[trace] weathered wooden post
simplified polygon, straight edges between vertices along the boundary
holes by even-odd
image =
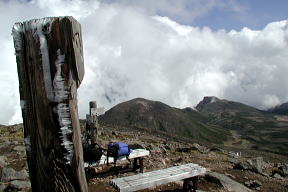
[[[24,139],[26,147],[28,167],[33,191],[52,192],[50,191],[77,192],[88,192],[84,169],[83,156],[77,106],[77,90],[83,78],[84,74],[83,50],[80,24],[73,17],[52,17],[50,18],[37,19],[15,24],[12,31],[13,36],[18,70],[19,82],[19,88],[24,128]]]
[[[92,144],[97,142],[98,132],[99,131],[98,128],[99,127],[97,113],[97,105],[96,101],[90,101],[89,104],[89,114],[86,115],[86,130],[88,133]]]

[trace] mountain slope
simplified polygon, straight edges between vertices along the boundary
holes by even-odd
[[[288,115],[288,102],[284,103],[269,110],[268,111],[276,114],[283,115]]]
[[[288,121],[284,118],[278,118],[276,114],[265,112],[241,103],[231,101],[223,100],[213,97],[206,97],[195,107],[198,111],[209,119],[209,123],[220,126],[235,132],[238,136],[250,142],[250,147],[256,148],[262,150],[271,151],[275,152],[288,154],[287,150],[288,146]]]
[[[152,101],[140,98],[138,98],[117,105],[109,110],[104,115],[100,116],[100,123],[111,124],[116,124],[121,126],[125,126],[143,128],[148,129],[151,131],[167,133],[171,135],[177,135],[183,137],[190,138],[202,142],[221,143],[226,140],[229,135],[229,132],[216,126],[212,125],[207,125],[206,123],[208,119],[204,116],[197,112],[192,109],[188,108],[183,109],[173,108],[163,103],[156,101]]]

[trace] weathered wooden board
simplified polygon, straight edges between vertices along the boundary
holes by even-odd
[[[193,177],[205,174],[206,170],[206,169],[196,164],[191,163],[189,164],[181,165],[159,170],[144,173],[126,177],[119,178],[111,180],[111,185],[121,192],[126,192],[135,191],[164,184]]]
[[[86,115],[86,130],[91,140],[91,143],[97,143],[97,140],[99,132],[99,126],[97,114],[97,105],[96,101],[90,101],[89,104],[89,114]]]
[[[84,76],[84,72],[83,49],[81,35],[81,26],[73,17],[50,17],[52,18],[36,19],[14,24],[12,32],[14,42],[16,58],[18,70],[20,96],[24,128],[24,141],[25,141],[30,178],[33,191],[41,191],[46,192],[51,191],[84,192],[88,191],[87,186],[84,169],[83,154],[78,116],[77,99],[77,90]]]

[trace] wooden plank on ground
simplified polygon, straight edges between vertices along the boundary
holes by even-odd
[[[144,173],[126,177],[119,178],[111,180],[111,184],[120,192],[128,192],[135,191],[151,187],[153,187],[168,183],[193,177],[205,174],[206,170],[206,169],[196,164],[191,163],[189,164],[181,165],[159,170]]]

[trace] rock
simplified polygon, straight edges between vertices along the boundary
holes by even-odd
[[[0,169],[2,166],[2,169],[5,165],[6,166],[7,157],[5,156],[0,156]]]
[[[229,162],[233,164],[237,164],[241,162],[240,161],[238,158],[234,158],[232,157],[228,159]]]
[[[3,168],[2,171],[1,181],[4,182],[8,182],[14,179],[15,177],[14,178],[15,174],[15,170],[12,168]]]
[[[18,172],[16,171],[12,168],[3,168],[2,173],[1,181],[4,182],[8,182],[12,180],[24,180],[28,179],[29,176],[26,170],[22,170]]]
[[[160,160],[163,165],[166,166],[166,163],[164,159],[162,159]]]
[[[244,184],[248,187],[254,189],[255,189],[262,186],[262,183],[260,181],[256,180],[249,180],[251,181],[246,181]]]
[[[283,179],[281,175],[277,173],[274,173],[272,177],[279,179]]]
[[[196,143],[195,142],[191,148],[193,150],[197,150],[202,153],[208,153],[210,150],[204,146],[200,146],[200,145]]]
[[[15,178],[18,180],[25,180],[29,178],[29,175],[27,171],[26,170],[22,170],[15,173]]]
[[[211,150],[209,151],[219,152],[224,153],[225,151],[225,150],[218,147],[213,147],[209,149]]]
[[[8,185],[12,188],[14,188],[20,190],[31,188],[31,183],[28,181],[24,181],[14,180]]]
[[[225,173],[225,175],[233,179],[235,179],[235,176],[232,175],[228,173]]]
[[[12,149],[19,152],[22,152],[26,150],[25,146],[17,146]]]
[[[241,157],[241,152],[236,152],[230,151],[228,154],[230,158],[232,158],[236,159]]]
[[[3,184],[0,184],[0,192],[3,192],[7,186]]]
[[[250,160],[246,160],[249,161],[250,164],[254,170],[255,171],[259,173],[263,173],[262,168],[264,164],[264,162],[263,157],[257,157]]]
[[[245,170],[249,170],[256,173],[263,174],[262,167],[264,163],[263,158],[261,157],[255,157],[257,158],[250,159],[244,162],[242,162],[235,164],[233,168],[236,169]]]
[[[223,187],[225,190],[233,192],[251,192],[251,190],[243,185],[235,181],[227,176],[224,175],[219,173],[213,172],[212,172],[205,175],[205,179],[209,182],[215,183]]]
[[[203,146],[198,145],[200,144],[195,143],[191,146],[193,147],[182,147],[177,149],[178,152],[189,152],[193,150],[196,150],[202,153],[207,153],[211,150]]]
[[[280,175],[284,177],[288,176],[288,164],[284,164],[280,166],[279,169],[281,171],[282,175]]]

